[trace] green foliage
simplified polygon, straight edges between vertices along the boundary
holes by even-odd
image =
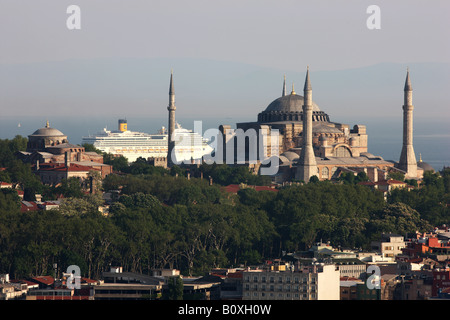
[[[4,210],[6,212],[15,212],[19,210],[20,208],[20,199],[18,195],[16,190],[6,188],[2,189],[0,189],[0,210]]]
[[[420,187],[412,190],[404,189],[396,189],[392,191],[388,197],[388,203],[392,204],[399,203],[403,203],[420,213],[421,218],[433,225],[449,224],[450,218],[450,208],[448,205],[450,202],[449,181],[450,177],[450,168],[442,170],[441,174],[428,171],[424,172],[423,182]]]
[[[339,180],[345,184],[349,184],[352,185],[357,184],[360,182],[368,181],[369,180],[366,173],[364,172],[359,172],[356,176],[354,173],[350,172],[344,172],[340,175]]]
[[[367,229],[371,230],[371,234],[380,234],[384,232],[389,232],[401,234],[413,233],[417,231],[431,230],[432,226],[426,221],[421,218],[418,212],[407,205],[402,203],[396,203],[392,204],[388,204],[381,210],[373,213]]]
[[[7,140],[0,140],[0,167],[10,167],[12,163],[16,161],[15,153],[19,151],[25,151],[27,144],[27,138],[18,135],[11,140],[5,139]]]
[[[183,300],[183,280],[179,276],[177,277],[171,277],[168,281],[168,288],[163,295],[163,299],[166,300]]]
[[[259,175],[253,174],[244,166],[237,166],[233,167],[225,164],[215,164],[215,163],[211,165],[203,164],[199,167],[199,171],[202,173],[205,178],[211,177],[215,183],[222,185],[238,184],[243,183],[250,185],[269,185],[271,182],[270,177],[266,176]]]
[[[69,198],[73,197],[74,198],[78,198],[82,197],[84,193],[83,192],[80,180],[78,178],[72,177],[70,178],[61,180],[61,186],[57,187],[55,192],[63,195],[64,197]]]
[[[9,168],[0,175],[26,189],[25,197],[31,200],[36,193],[43,192],[47,199],[62,193],[65,197],[59,209],[39,212],[20,212],[20,202],[16,190],[1,189],[0,197],[0,273],[8,273],[17,278],[33,275],[52,274],[52,263],[58,263],[62,271],[70,264],[80,265],[83,276],[99,278],[109,265],[120,265],[129,271],[147,273],[160,268],[176,268],[188,275],[202,275],[212,267],[224,267],[258,263],[267,258],[279,257],[282,251],[307,250],[318,238],[345,247],[366,247],[383,232],[403,233],[428,230],[432,226],[450,221],[449,207],[450,168],[438,173],[425,172],[422,186],[414,190],[396,189],[391,192],[386,203],[381,192],[359,185],[358,182],[368,180],[365,174],[342,173],[340,184],[316,181],[312,183],[284,187],[277,192],[256,190],[251,186],[268,184],[267,178],[252,174],[247,168],[222,165],[203,165],[196,171],[191,171],[191,179],[187,179],[185,170],[178,167],[168,170],[152,166],[142,158],[128,165],[126,160],[104,155],[121,174],[112,174],[105,178],[102,186],[105,191],[117,190],[117,194],[109,208],[110,216],[103,216],[97,209],[103,202],[100,194],[84,194],[79,179],[67,179],[58,187],[44,187],[31,171],[30,166],[14,159],[14,152],[26,147],[26,139],[18,138],[14,142],[0,140],[0,163]],[[243,184],[236,196],[225,193],[223,186],[229,184]],[[180,298],[179,283],[175,283],[172,292],[166,299]],[[209,177],[213,178],[213,185],[209,185]],[[201,172],[204,179],[197,178]]]
[[[390,173],[389,171],[388,178],[391,179],[399,181],[404,181],[405,179],[405,175],[403,173],[399,172],[391,171]]]
[[[86,143],[82,144],[82,147],[84,147],[86,152],[95,152],[100,155],[103,155],[103,152],[95,147],[94,145]]]
[[[103,162],[106,164],[112,165],[113,166],[113,170],[119,172],[124,172],[128,169],[129,165],[127,158],[121,155],[117,157],[112,155],[112,154],[105,153],[103,156]]]

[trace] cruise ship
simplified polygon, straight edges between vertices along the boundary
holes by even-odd
[[[140,157],[145,159],[167,157],[168,149],[168,137],[167,130],[163,127],[155,134],[151,134],[139,132],[129,131],[127,127],[127,121],[123,119],[119,119],[118,124],[118,130],[110,131],[105,128],[96,134],[82,137],[82,144],[90,144],[102,152],[108,153],[119,156],[121,155],[127,158],[129,163],[134,162]],[[174,134],[175,141],[179,141],[175,146],[175,153],[176,161],[180,163],[185,162],[198,161],[203,155],[210,154],[212,150],[207,141],[199,134],[187,129],[182,128],[178,123]]]

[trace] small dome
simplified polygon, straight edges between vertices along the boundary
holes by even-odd
[[[304,110],[302,109],[304,102],[304,97],[296,94],[290,94],[281,97],[275,100],[268,105],[264,112],[271,112],[275,111],[282,112],[301,112]],[[320,111],[319,107],[313,101],[313,111]]]
[[[299,159],[299,155],[296,153],[291,151],[287,151],[281,154],[281,156],[283,156],[289,160],[291,162],[295,161],[295,160]]]
[[[289,159],[282,155],[280,155],[279,158],[280,165],[285,165],[290,163]]]
[[[417,161],[417,166],[421,168],[425,171],[430,171],[434,172],[435,171],[433,167],[429,164],[425,162],[421,161],[419,161],[418,163]]]

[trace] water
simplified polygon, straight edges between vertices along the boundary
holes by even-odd
[[[450,166],[450,127],[446,119],[415,119],[414,126],[414,149],[418,161],[420,153],[423,161],[428,163],[436,170],[440,170],[445,166]],[[362,121],[354,121],[347,119],[336,119],[337,123],[341,121],[351,125],[361,123],[366,125],[369,138],[369,153],[381,156],[386,160],[398,161],[402,145],[402,118],[397,116],[394,118],[382,118],[366,119]],[[90,134],[94,134],[106,127],[111,130],[118,130],[118,118],[113,116],[97,117],[52,117],[48,119],[51,127],[58,129],[68,136],[69,143],[81,144],[82,137]],[[47,119],[27,116],[0,117],[0,139],[10,139],[17,135],[28,136],[36,130],[45,126]],[[129,130],[150,133],[155,133],[163,126],[167,127],[167,117],[158,117],[136,116],[127,118]],[[256,117],[238,118],[205,118],[181,117],[176,120],[184,127],[188,129],[194,129],[194,120],[202,120],[202,129],[217,128],[221,124],[228,124],[234,127],[237,122],[255,121]]]

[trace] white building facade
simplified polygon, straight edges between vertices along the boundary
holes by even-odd
[[[340,300],[340,275],[339,268],[333,264],[326,265],[322,264],[318,264],[300,268],[295,267],[275,266],[269,269],[264,269],[248,270],[243,272],[243,300]]]

